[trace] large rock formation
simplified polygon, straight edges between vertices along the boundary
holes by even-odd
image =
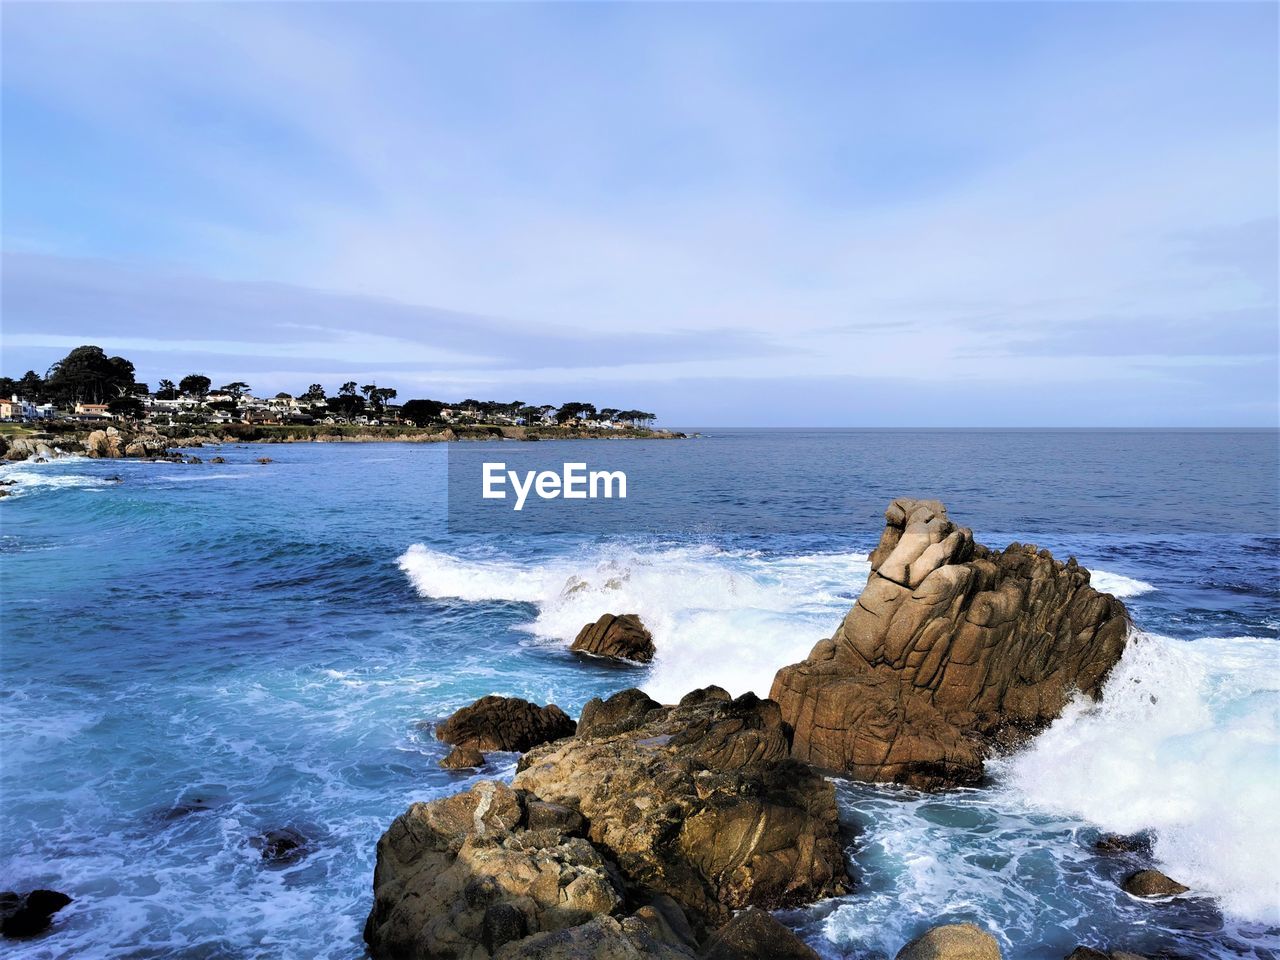
[[[574,734],[576,723],[555,704],[542,707],[523,699],[489,695],[457,711],[435,728],[438,740],[460,747],[471,747],[477,750],[525,751],[537,745]]]
[[[579,633],[570,648],[572,652],[619,660],[647,663],[652,661],[655,649],[652,636],[637,614],[605,614],[598,621],[585,625]]]
[[[902,948],[894,960],[1001,960],[1001,952],[997,941],[990,934],[973,924],[965,923],[934,927]]]
[[[628,690],[596,708],[603,721],[589,732],[542,746],[525,755],[512,787],[485,780],[463,794],[412,807],[393,823],[378,845],[374,904],[364,934],[375,958],[640,958],[697,957],[697,945],[742,907],[790,907],[847,889],[833,785],[789,756],[789,731],[776,705],[750,695],[734,700],[716,687],[691,694],[677,707],[660,707]],[[723,936],[724,949],[755,936],[786,940],[755,916],[740,931]],[[638,725],[617,721],[641,715]]]
[[[1095,697],[1124,648],[1129,622],[1122,603],[1091,588],[1089,573],[1070,558],[1065,564],[1031,545],[1013,544],[999,552],[975,543],[970,529],[954,525],[939,502],[897,499],[886,512],[887,527],[871,559],[872,572],[865,589],[833,637],[818,644],[805,661],[781,669],[770,693],[794,729],[793,756],[821,767],[842,771],[862,780],[898,782],[928,789],[980,782],[984,758],[997,745],[1016,743],[1054,719],[1077,691]]]

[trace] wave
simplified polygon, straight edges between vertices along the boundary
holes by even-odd
[[[1098,590],[1112,595],[1119,599],[1124,599],[1155,591],[1156,587],[1147,582],[1120,574],[1098,569],[1090,569],[1091,585]]]
[[[1026,750],[994,765],[1003,786],[1033,807],[1086,820],[1109,832],[1128,833],[1150,830],[1156,835],[1154,853],[1166,872],[1195,890],[1212,894],[1228,915],[1280,925],[1280,890],[1274,865],[1280,861],[1280,804],[1276,803],[1280,774],[1280,724],[1276,696],[1280,689],[1280,658],[1275,640],[1251,637],[1210,638],[1189,642],[1138,632],[1108,680],[1100,703],[1079,699]]]
[[[575,557],[517,563],[506,560],[460,557],[414,544],[398,562],[420,594],[434,598],[522,602],[535,606],[536,614],[523,628],[538,641],[569,644],[584,625],[607,613],[637,613],[654,635],[657,655],[642,684],[651,695],[672,702],[693,688],[714,683],[737,695],[749,690],[766,697],[778,667],[804,658],[817,641],[831,634],[867,578],[870,566],[864,553],[828,553],[781,557],[702,546],[679,546],[648,549],[618,545],[595,548]]]

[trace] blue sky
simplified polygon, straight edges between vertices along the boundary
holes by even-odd
[[[355,380],[398,387],[401,397],[486,397],[651,408],[668,424],[857,426],[1274,425],[1277,421],[1277,7],[1272,4],[1142,3],[655,5],[191,4],[5,4],[3,40],[3,373],[45,368],[69,347],[91,341],[136,360],[142,380],[202,371],[217,380],[246,379],[260,392]]]

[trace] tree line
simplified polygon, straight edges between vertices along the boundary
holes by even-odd
[[[134,363],[120,356],[109,356],[97,345],[78,346],[52,365],[43,377],[30,369],[20,378],[0,377],[0,397],[16,394],[26,399],[71,407],[78,403],[105,404],[112,413],[139,417],[143,411],[142,396],[168,401],[186,397],[205,404],[210,408],[234,412],[251,388],[246,381],[233,381],[214,390],[212,379],[202,373],[191,373],[176,381],[162,378],[153,393],[149,384],[136,381]],[[480,419],[499,416],[539,423],[549,418],[562,425],[571,420],[599,420],[629,424],[650,423],[657,417],[653,412],[605,407],[583,402],[535,406],[520,400],[507,402],[467,398],[457,403],[428,399],[409,399],[398,408],[398,415],[421,425],[441,420],[446,408]],[[398,395],[397,389],[346,381],[330,396],[322,384],[310,384],[307,390],[295,398],[285,392],[276,394],[277,399],[296,399],[301,406],[317,413],[329,412],[349,419],[369,413],[381,417]],[[206,398],[215,393],[229,397],[210,402]]]

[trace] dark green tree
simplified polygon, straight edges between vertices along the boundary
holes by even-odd
[[[183,378],[178,385],[181,392],[196,399],[203,399],[209,392],[212,382],[209,377],[199,374],[190,374]]]
[[[45,378],[46,392],[60,401],[70,403],[82,402],[101,403],[129,394],[134,382],[134,365],[122,357],[107,357],[102,348],[91,344],[75,348],[50,368]]]

